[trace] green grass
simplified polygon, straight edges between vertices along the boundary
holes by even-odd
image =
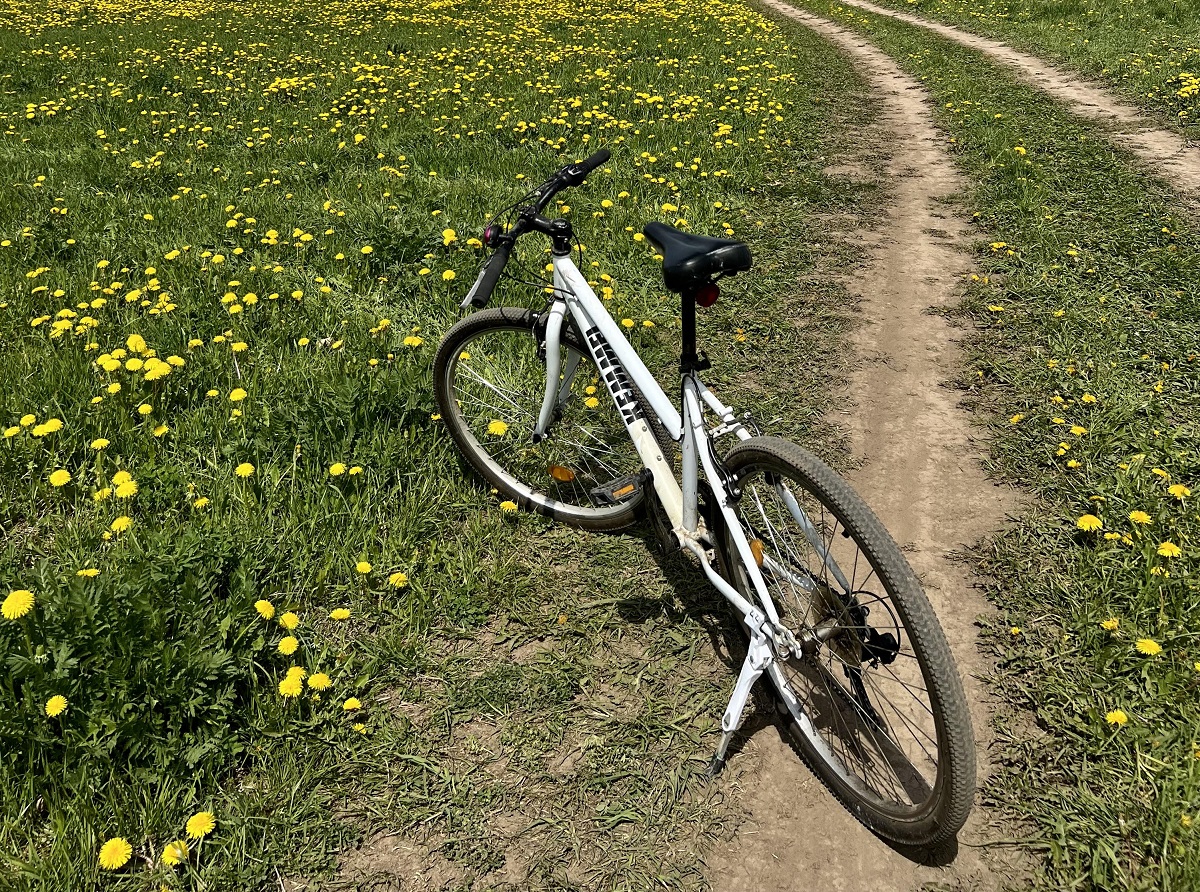
[[[974,32],[1001,39],[1045,57],[1067,63],[1094,77],[1107,80],[1133,102],[1151,110],[1192,137],[1200,136],[1200,17],[1194,4],[1173,0],[923,0],[877,0],[882,4],[962,26]]]
[[[700,327],[717,383],[784,432],[836,458],[839,439],[819,420],[843,365],[838,347],[852,308],[831,273],[855,257],[826,223],[869,218],[871,190],[823,175],[847,149],[847,131],[872,112],[848,66],[817,38],[781,30],[742,5],[654,3],[625,12],[608,4],[343,2],[9,3],[0,10],[0,425],[0,594],[28,589],[37,600],[27,615],[0,621],[6,668],[0,687],[0,884],[7,888],[278,888],[280,877],[327,882],[353,846],[392,833],[458,884],[599,889],[699,884],[699,850],[737,814],[719,789],[698,781],[733,674],[711,651],[724,615],[687,563],[656,564],[643,537],[589,537],[497,511],[495,497],[465,473],[437,420],[428,376],[432,351],[483,256],[467,239],[535,178],[606,144],[614,160],[584,188],[561,197],[587,247],[585,273],[612,292],[613,314],[657,323],[638,335],[652,367],[669,376],[678,322],[650,251],[631,237],[650,218],[748,239],[756,252],[755,274],[735,280]],[[162,849],[203,809],[218,823],[180,868],[160,864]],[[292,664],[330,675],[331,688],[286,698],[278,687]],[[338,875],[349,886],[391,863],[375,843]],[[132,844],[133,860],[110,874],[97,865],[101,843],[116,836]],[[286,610],[298,614],[296,654],[279,653]],[[501,299],[536,304],[538,295],[507,287]],[[69,707],[51,718],[44,705],[59,694]]]
[[[810,2],[808,8],[859,28],[929,89],[946,145],[973,185],[963,199],[978,228],[978,275],[953,315],[970,331],[968,361],[960,383],[992,437],[992,470],[1024,487],[1038,500],[1010,531],[985,544],[977,556],[999,615],[984,635],[996,662],[998,748],[984,797],[1039,856],[1035,884],[1054,889],[1188,890],[1200,883],[1200,852],[1194,823],[1200,820],[1200,612],[1196,572],[1200,535],[1196,382],[1200,340],[1200,232],[1178,208],[1174,194],[1106,142],[1102,129],[1086,125],[977,55],[917,28],[826,2]],[[1100,529],[1085,531],[1086,515],[1099,519]]]

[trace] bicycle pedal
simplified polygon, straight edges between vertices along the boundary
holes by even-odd
[[[648,471],[643,471],[636,474],[626,476],[594,488],[590,492],[596,504],[611,505],[619,505],[637,497],[642,491]]]

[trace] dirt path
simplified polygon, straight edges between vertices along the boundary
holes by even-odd
[[[1084,80],[1075,72],[1065,72],[1034,56],[1014,49],[1000,42],[904,12],[879,6],[867,0],[838,0],[844,4],[924,28],[962,45],[979,51],[1015,69],[1022,80],[1064,102],[1076,115],[1110,124],[1110,137],[1118,145],[1130,151],[1151,167],[1154,172],[1178,191],[1200,197],[1200,146],[1192,145],[1179,134],[1158,127],[1135,107],[1118,99],[1096,83]]]
[[[855,338],[859,361],[852,377],[846,413],[833,421],[850,428],[863,466],[851,479],[895,536],[922,579],[950,640],[972,705],[981,778],[986,770],[987,694],[975,676],[985,670],[976,648],[975,617],[989,609],[960,564],[950,560],[949,553],[1002,526],[1012,498],[986,480],[976,460],[982,449],[972,442],[967,415],[957,408],[954,393],[940,386],[955,362],[954,331],[939,317],[926,314],[927,309],[952,302],[970,261],[959,248],[966,240],[965,226],[938,202],[963,188],[932,122],[925,91],[893,62],[854,32],[775,0],[761,0],[766,8],[800,21],[840,46],[878,93],[883,109],[881,125],[895,147],[888,171],[895,204],[877,231],[865,235],[873,260],[849,287],[862,297],[863,326]],[[984,840],[982,812],[978,808],[962,834],[959,854],[948,867],[920,866],[874,837],[849,815],[798,760],[772,727],[751,736],[740,757],[754,762],[738,780],[751,813],[734,840],[707,858],[716,892],[774,892],[799,888],[883,892],[911,892],[932,881],[964,889],[988,889],[999,885],[975,846]]]

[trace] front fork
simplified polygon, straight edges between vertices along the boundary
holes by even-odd
[[[548,314],[545,327],[546,375],[546,385],[538,420],[533,433],[534,443],[541,441],[553,420],[556,410],[570,388],[574,374],[579,362],[579,356],[574,350],[570,350],[564,382],[559,383],[564,372],[561,354],[561,336],[564,318],[567,311],[565,301],[555,301]]]

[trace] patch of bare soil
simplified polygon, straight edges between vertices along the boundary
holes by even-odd
[[[461,888],[466,878],[462,870],[443,856],[437,846],[419,842],[400,834],[385,834],[374,837],[358,849],[347,854],[342,861],[340,879],[356,888],[390,892],[432,892]]]
[[[1200,148],[1177,133],[1156,126],[1135,107],[1118,99],[1096,83],[1081,79],[1078,74],[1066,72],[1032,55],[1012,48],[1003,43],[904,12],[879,6],[867,0],[838,0],[844,4],[921,27],[962,45],[979,51],[1016,70],[1022,80],[1064,102],[1077,115],[1109,124],[1111,139],[1147,163],[1153,172],[1177,190],[1195,197],[1200,195]]]
[[[864,134],[863,144],[885,143],[893,147],[886,173],[893,203],[880,227],[861,236],[870,261],[848,287],[861,298],[862,325],[854,338],[858,359],[843,412],[829,420],[851,430],[855,456],[863,462],[851,480],[904,549],[939,616],[962,673],[975,727],[981,781],[987,775],[988,695],[977,677],[987,671],[977,647],[976,617],[990,609],[954,552],[1003,526],[1015,497],[988,481],[978,463],[984,448],[973,442],[968,418],[942,381],[951,375],[958,356],[953,330],[929,309],[952,303],[970,262],[960,247],[967,242],[966,227],[942,203],[962,188],[933,123],[926,92],[890,59],[854,32],[775,0],[761,0],[767,8],[800,21],[838,45],[877,91],[883,107],[878,134]],[[910,892],[930,883],[956,889],[993,889],[1010,880],[980,851],[992,839],[986,815],[978,804],[955,852],[920,853],[896,851],[867,831],[824,789],[772,727],[751,735],[738,758],[752,763],[732,780],[750,814],[731,842],[716,847],[707,858],[712,883],[717,892],[790,890],[797,888]]]

